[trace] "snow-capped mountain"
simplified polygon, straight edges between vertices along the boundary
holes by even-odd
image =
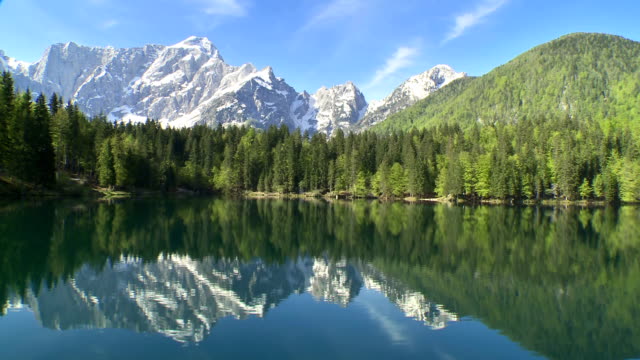
[[[233,66],[226,63],[215,46],[206,38],[190,37],[172,46],[148,45],[138,48],[118,49],[111,47],[89,47],[71,43],[53,45],[47,49],[40,60],[32,64],[18,61],[0,52],[0,70],[12,72],[18,90],[30,89],[33,93],[43,93],[48,96],[54,92],[76,102],[82,111],[91,116],[103,114],[113,121],[144,121],[150,117],[172,127],[189,127],[197,124],[216,125],[249,125],[259,128],[266,128],[272,125],[284,125],[304,131],[321,132],[331,135],[338,129],[346,131],[377,123],[393,112],[403,109],[464,74],[455,72],[447,66],[439,66],[423,74],[412,77],[379,104],[368,105],[361,91],[351,82],[329,88],[322,87],[315,94],[299,93],[269,67],[260,70],[249,64]]]
[[[196,124],[239,124],[251,119],[256,120],[255,126],[264,127],[273,124],[290,124],[288,108],[298,94],[281,79],[276,78],[269,67],[259,71],[251,63],[236,67],[226,64],[214,45],[207,38],[191,37],[173,46],[148,45],[141,48],[121,49],[80,46],[74,43],[56,44],[47,49],[39,61],[31,65],[11,66],[19,63],[7,59],[5,68],[14,73],[16,87],[20,89],[28,88],[37,93],[50,94],[54,92],[77,102],[81,109],[89,115],[106,114],[111,120],[144,121],[148,118],[153,118],[174,126],[192,126]]]
[[[322,87],[313,95],[309,95],[305,93],[298,97],[292,108],[292,114],[294,118],[298,119],[299,127],[304,130],[306,126],[314,126],[316,131],[328,134],[333,134],[338,128],[347,131],[362,117],[367,107],[367,103],[364,96],[356,86],[351,82],[347,82],[346,84],[334,86],[330,88]]]
[[[399,86],[388,96],[380,101],[371,102],[364,116],[359,122],[357,127],[361,129],[372,126],[384,120],[391,115],[405,109],[428,96],[456,79],[467,76],[467,74],[462,72],[457,72],[447,65],[438,65],[422,73],[411,77],[404,82]]]

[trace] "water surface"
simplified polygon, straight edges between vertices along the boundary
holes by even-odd
[[[72,359],[270,358],[347,359],[359,358],[508,359],[622,359],[640,356],[640,241],[640,209],[632,207],[592,209],[568,208],[469,207],[373,202],[337,202],[285,200],[167,199],[88,204],[66,203],[13,203],[0,205],[0,304],[4,304],[0,321],[0,357],[27,359],[61,358]]]

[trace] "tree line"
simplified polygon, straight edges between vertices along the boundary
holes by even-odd
[[[72,103],[55,94],[48,101],[40,94],[35,101],[29,92],[15,94],[11,75],[4,73],[0,87],[0,167],[5,175],[43,186],[55,186],[56,173],[76,174],[104,187],[128,189],[141,188],[171,191],[181,188],[229,193],[252,191],[288,193],[344,193],[359,197],[453,196],[475,199],[602,199],[610,201],[640,201],[640,148],[629,128],[604,127],[598,122],[567,116],[524,118],[516,122],[500,121],[488,125],[474,124],[467,126],[445,123],[426,129],[380,134],[370,131],[346,134],[339,130],[333,137],[273,126],[263,131],[245,127],[221,127],[163,128],[158,122],[150,120],[142,124],[111,123],[105,116],[87,117]]]

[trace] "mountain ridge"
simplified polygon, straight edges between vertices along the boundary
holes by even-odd
[[[321,132],[330,135],[338,129],[346,131],[367,127],[367,123],[359,123],[369,112],[369,105],[359,88],[351,81],[330,87],[323,86],[314,93],[299,92],[275,74],[271,66],[259,69],[250,63],[237,66],[227,64],[214,44],[208,38],[192,36],[171,46],[153,44],[132,48],[96,47],[79,45],[74,42],[51,45],[44,53],[41,59],[33,63],[20,62],[0,53],[0,71],[7,70],[13,74],[17,89],[50,95],[54,92],[77,103],[82,111],[91,116],[104,114],[112,121],[141,122],[151,118],[173,127],[187,127],[199,124],[212,126],[249,125],[259,128],[284,125],[304,131]],[[432,79],[424,79],[418,88],[433,88],[420,96],[426,96],[435,90]],[[414,92],[405,95],[408,99],[399,99],[403,104],[418,101]],[[376,118],[385,117],[395,110],[386,108],[386,112]]]
[[[633,105],[640,88],[640,42],[613,35],[594,33],[572,33],[535,47],[482,76],[462,81],[435,95],[417,102],[414,106],[392,115],[383,123],[374,128],[378,131],[384,132],[434,126],[446,122],[467,125],[475,122],[490,124],[496,121],[516,121],[526,118],[567,116],[601,121],[605,119],[617,119],[633,127],[640,133],[640,125],[629,123],[631,119],[640,117],[637,107]]]
[[[467,77],[467,74],[463,72],[457,73],[449,65],[439,64],[424,72],[410,77],[393,90],[393,92],[383,99],[377,102],[372,102],[369,109],[360,122],[358,127],[361,129],[372,126],[385,120],[391,115],[403,110],[421,100],[426,98],[438,90],[452,82],[460,78]]]

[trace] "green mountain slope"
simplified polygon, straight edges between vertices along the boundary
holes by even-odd
[[[606,120],[606,124],[617,126],[629,126],[636,135],[640,134],[640,43],[617,36],[591,33],[578,33],[565,36],[534,48],[481,77],[460,79],[404,111],[391,116],[376,127],[377,131],[383,132],[428,127],[446,122],[462,124],[470,124],[477,121],[483,124],[517,121],[526,117],[534,119],[564,116],[581,119],[599,121]]]

